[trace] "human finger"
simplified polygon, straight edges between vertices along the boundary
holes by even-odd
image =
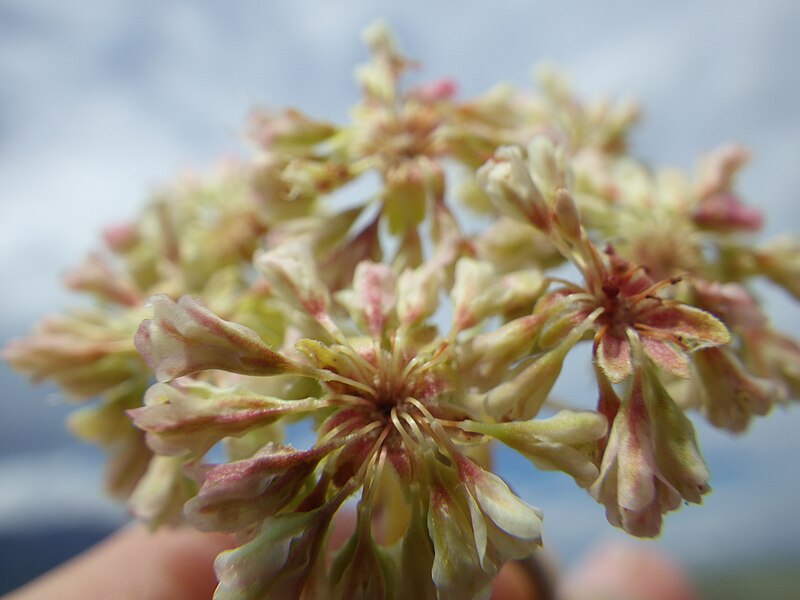
[[[5,600],[104,600],[111,598],[122,600],[197,600],[211,597],[216,586],[213,568],[213,560],[219,552],[234,545],[228,535],[203,533],[184,528],[150,532],[140,525],[132,525],[122,529],[103,542],[51,572],[7,596]]]
[[[689,578],[677,564],[664,554],[644,546],[621,543],[613,543],[599,546],[591,552],[577,568],[564,577],[559,596],[567,600],[615,600],[622,598],[629,600],[697,600],[699,596]]]

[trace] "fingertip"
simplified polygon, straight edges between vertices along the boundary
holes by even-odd
[[[546,589],[545,575],[540,565],[534,557],[517,561],[509,561],[505,563],[500,572],[493,581],[491,600],[546,600],[551,597]]]
[[[91,549],[37,580],[12,593],[7,600],[80,600],[111,598],[128,598],[140,600],[200,600],[211,597],[217,585],[213,570],[213,561],[217,554],[233,545],[232,539],[227,535],[202,533],[185,528],[162,530],[152,533],[140,525],[131,525],[122,529]]]
[[[698,600],[698,596],[693,584],[677,563],[665,554],[651,547],[636,544],[615,542],[601,545],[591,551],[575,569],[565,576],[559,589],[559,596],[567,600],[596,600],[600,598],[612,598],[623,597],[635,600]]]
[[[221,552],[235,545],[231,536],[219,533],[204,533],[187,528],[169,529],[150,532],[139,526],[135,526],[126,539],[121,540],[122,557],[130,563],[138,563],[130,574],[132,578],[146,577],[146,581],[141,581],[141,597],[150,600],[197,600],[211,597],[217,584],[213,566],[216,556]]]

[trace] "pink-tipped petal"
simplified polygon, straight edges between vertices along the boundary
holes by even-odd
[[[595,356],[599,367],[605,375],[611,382],[618,383],[628,378],[632,374],[633,370],[630,341],[626,338],[607,331],[600,339],[597,347]]]

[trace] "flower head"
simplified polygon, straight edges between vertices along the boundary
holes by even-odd
[[[497,398],[470,390],[460,379],[462,334],[519,300],[503,286],[482,289],[483,299],[468,305],[466,290],[485,280],[484,266],[463,258],[457,263],[451,296],[454,308],[450,333],[438,338],[428,321],[438,302],[439,279],[423,266],[395,276],[388,265],[364,262],[357,266],[352,287],[329,296],[309,255],[295,254],[288,261],[285,247],[263,253],[257,261],[277,299],[300,309],[292,319],[295,327],[312,335],[281,351],[268,349],[249,332],[215,317],[186,298],[177,303],[164,298],[155,303],[154,319],[144,322],[136,341],[156,373],[179,379],[150,388],[145,406],[131,413],[157,452],[196,461],[223,438],[242,435],[279,419],[315,415],[319,424],[316,442],[308,451],[269,443],[239,461],[194,468],[200,487],[197,496],[187,503],[187,517],[200,528],[239,532],[240,536],[262,526],[263,536],[272,536],[265,523],[306,523],[295,543],[308,548],[305,577],[311,577],[317,541],[344,498],[360,490],[358,527],[329,572],[330,590],[368,589],[379,598],[391,579],[383,571],[426,569],[439,592],[470,597],[486,589],[504,561],[529,554],[541,543],[540,513],[516,497],[507,485],[472,458],[470,448],[493,437],[525,453],[537,467],[566,470],[585,485],[598,473],[584,450],[605,433],[605,420],[595,415],[530,423],[481,425]],[[297,399],[268,398],[244,389],[221,388],[182,380],[182,376],[200,369],[220,369],[269,376],[281,374],[318,382],[313,396]],[[395,527],[381,506],[391,498],[390,481],[411,501],[406,528],[385,539]],[[430,562],[392,557],[387,545],[398,536],[427,539]],[[233,564],[251,548],[265,561],[286,560],[268,553],[259,536],[218,564]],[[226,565],[218,568],[224,590],[236,590],[245,597],[261,597],[239,578],[229,579]],[[353,567],[353,560],[375,563],[368,576]],[[470,357],[495,351],[490,344],[470,347]],[[299,589],[309,589],[312,580],[292,580]],[[285,569],[277,563],[262,569]],[[402,304],[395,289],[404,292]]]
[[[402,79],[416,64],[401,53],[385,25],[376,24],[365,33],[371,60],[356,72],[362,95],[347,124],[327,123],[293,110],[258,110],[249,121],[253,156],[207,180],[187,178],[157,194],[134,221],[106,229],[103,247],[67,276],[66,285],[93,298],[92,307],[42,321],[28,338],[12,342],[3,352],[11,364],[34,380],[53,380],[70,397],[87,403],[68,420],[74,433],[109,450],[108,487],[153,527],[187,518],[199,530],[232,532],[239,545],[216,558],[217,599],[318,598],[485,598],[503,562],[528,556],[542,544],[542,512],[526,503],[491,470],[490,445],[496,441],[518,452],[537,469],[564,472],[605,507],[608,521],[636,536],[655,536],[666,513],[707,494],[709,476],[684,409],[698,408],[713,425],[739,432],[778,402],[800,395],[800,344],[773,328],[748,286],[754,277],[766,277],[798,297],[798,244],[791,236],[753,247],[746,236],[760,229],[763,215],[735,189],[734,178],[748,157],[740,146],[726,146],[702,158],[694,174],[653,170],[627,152],[627,134],[638,113],[630,102],[583,102],[550,69],[540,71],[541,94],[529,96],[504,85],[463,101],[450,78],[405,88]],[[589,341],[598,402],[568,410],[550,396],[554,387],[572,368],[566,357]],[[348,541],[329,557],[326,542],[334,517],[354,497],[356,524]],[[284,440],[281,426],[305,421],[313,432],[311,441]],[[372,185],[364,197],[349,183]],[[480,219],[463,219],[465,208],[480,212]]]

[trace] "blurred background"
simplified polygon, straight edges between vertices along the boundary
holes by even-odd
[[[532,66],[545,59],[565,70],[582,96],[634,97],[640,101],[645,118],[633,137],[632,151],[652,164],[689,168],[699,155],[729,140],[747,144],[755,157],[739,179],[743,198],[762,207],[767,215],[766,236],[799,229],[800,207],[800,5],[795,0],[677,1],[667,3],[494,0],[490,2],[325,0],[264,3],[243,1],[97,0],[54,2],[47,0],[0,0],[0,343],[25,334],[42,314],[58,311],[74,302],[60,286],[60,275],[96,245],[101,226],[133,216],[146,196],[184,170],[203,170],[242,152],[241,126],[249,107],[294,105],[310,115],[342,122],[359,93],[350,73],[367,57],[359,32],[376,17],[385,16],[406,54],[423,61],[422,77],[451,76],[459,82],[460,97],[472,96],[501,80],[529,87]],[[652,543],[671,553],[696,576],[710,598],[796,598],[800,585],[800,405],[758,420],[745,436],[735,437],[698,424],[700,443],[711,471],[713,490],[702,507],[691,506],[667,517],[664,534]],[[100,494],[102,458],[96,450],[71,440],[61,424],[67,408],[52,388],[32,386],[0,364],[0,593],[8,591],[104,536],[126,520],[125,512]],[[545,509],[546,544],[561,565],[574,564],[591,544],[624,536],[606,524],[602,508],[564,476],[532,473],[525,461],[502,454],[499,470],[526,500]],[[783,294],[766,286],[759,288],[776,322],[787,332],[800,336],[800,309]],[[575,397],[595,392],[577,376],[561,393]]]

